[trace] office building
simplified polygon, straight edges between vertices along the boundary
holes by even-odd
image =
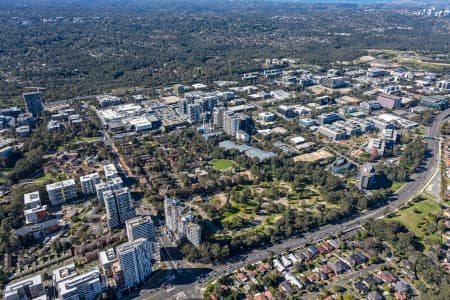
[[[340,116],[336,113],[327,113],[317,116],[317,119],[321,125],[327,124],[331,124],[336,121],[342,120]]]
[[[120,290],[128,289],[144,281],[147,276],[151,274],[152,270],[151,255],[151,245],[149,241],[143,237],[139,239],[122,244],[116,247],[116,253],[120,269],[113,270],[114,273],[120,273],[121,280],[118,284]]]
[[[103,168],[105,175],[106,180],[110,180],[114,178],[119,176],[118,173],[118,172],[114,164],[110,163],[111,164],[107,164],[103,165]]]
[[[333,140],[342,140],[347,138],[347,135],[345,130],[339,128],[334,126],[330,126],[322,125],[323,126],[319,126],[318,131],[320,134]]]
[[[68,200],[75,199],[77,196],[75,181],[72,179],[54,183],[46,185],[46,189],[48,193],[49,198],[52,205],[56,205],[61,204]]]
[[[323,78],[321,81],[321,85],[323,85],[323,86],[331,89],[335,89],[347,87],[348,84],[344,81],[342,77],[330,77],[332,78],[326,77],[328,78]]]
[[[213,112],[213,121],[215,126],[220,128],[224,127],[224,117],[227,110],[225,107],[214,107]]]
[[[176,85],[175,84],[173,88],[174,92],[178,95],[181,95],[185,93],[185,86],[181,84],[177,84]]]
[[[366,164],[361,167],[359,182],[359,188],[362,189],[368,190],[376,188],[377,184],[376,179],[376,172],[374,167],[370,164]]]
[[[24,195],[24,205],[25,209],[32,209],[38,207],[42,205],[41,203],[40,196],[38,191],[37,191],[25,194]]]
[[[125,223],[125,221],[134,217],[135,217],[135,211],[132,205],[130,192],[128,188],[123,188],[113,191],[107,191],[103,192],[103,197],[107,214],[107,222],[109,227],[112,228],[120,226]]]
[[[90,173],[92,174],[85,175],[80,177],[80,181],[82,192],[85,195],[91,195],[96,193],[95,187],[97,183],[98,185],[101,181],[100,177],[98,173]]]
[[[16,132],[18,136],[23,137],[28,137],[30,135],[31,131],[30,127],[28,125],[24,125],[22,126],[16,127]]]
[[[282,105],[281,105],[277,107],[277,112],[279,113],[286,118],[291,119],[289,118],[294,118],[298,115],[297,113],[292,106]]]
[[[382,69],[369,68],[367,72],[367,77],[371,78],[382,77],[386,74],[386,71]]]
[[[310,118],[303,118],[299,120],[299,124],[301,127],[308,128],[312,127],[317,125],[315,121],[316,120],[314,120]]]
[[[355,166],[354,164],[353,164],[345,158],[343,157],[338,157],[333,163],[331,166],[331,170],[333,174],[345,175],[348,172],[352,170]]]
[[[447,108],[448,108],[449,100],[449,99],[444,96],[432,96],[428,97],[425,97],[420,100],[420,105],[433,109],[439,110],[443,110]]]
[[[373,100],[369,101],[365,101],[360,103],[360,107],[364,109],[369,111],[373,111],[382,109],[382,108],[381,104],[377,101]]]
[[[200,103],[191,103],[193,104],[188,104],[187,109],[187,121],[190,123],[196,123],[202,121],[201,117],[202,115],[202,107]]]
[[[401,90],[399,86],[388,86],[383,89],[384,93],[391,95],[399,95],[401,94]]]
[[[100,108],[104,108],[115,105],[118,105],[122,103],[122,101],[119,97],[111,95],[102,95],[97,97],[97,100]]]
[[[30,113],[35,117],[37,116],[44,111],[44,106],[39,92],[32,92],[30,93],[23,93],[23,99],[25,103],[28,112]]]
[[[133,241],[140,238],[145,238],[150,240],[154,239],[155,235],[155,227],[153,222],[150,216],[142,216],[133,218],[126,221],[126,230],[129,241]]]
[[[13,283],[6,285],[4,291],[4,300],[31,300],[35,299],[44,300],[48,298],[46,296],[41,274],[36,274],[32,276]]]
[[[400,107],[402,102],[402,98],[394,95],[383,93],[382,93],[378,95],[376,99],[380,104],[383,108],[393,109],[396,108]]]
[[[274,122],[276,119],[276,115],[274,113],[268,112],[262,112],[258,114],[258,119],[263,122]]]
[[[444,81],[438,81],[436,84],[436,86],[439,90],[444,91],[450,90],[450,81],[442,80]]]
[[[97,266],[84,273],[80,274],[76,272],[74,263],[60,268],[57,269],[52,272],[54,285],[57,295],[57,299],[66,300],[76,300],[74,299],[92,300],[96,299],[98,295],[104,291],[106,287],[105,282]]]

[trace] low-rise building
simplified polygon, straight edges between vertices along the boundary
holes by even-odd
[[[105,250],[99,252],[99,260],[102,271],[107,277],[111,277],[113,274],[112,270],[114,262],[115,263],[117,263],[117,258],[115,250],[112,248]]]
[[[373,100],[369,101],[365,101],[360,103],[360,107],[368,111],[373,111],[382,109],[382,108],[381,104],[377,101]]]
[[[317,118],[318,120],[321,125],[327,124],[331,124],[342,119],[337,113],[327,113],[317,116]]]
[[[47,298],[41,274],[35,274],[30,277],[28,277],[19,281],[11,283],[5,286],[4,293],[4,299],[7,300],[46,300]]]
[[[333,140],[342,140],[347,138],[347,135],[345,131],[339,128],[333,126],[329,126],[323,125],[324,126],[319,126],[318,131],[320,134]]]
[[[47,205],[43,205],[45,206],[40,206],[24,210],[24,214],[26,222],[26,224],[36,224],[41,222],[47,219],[49,215],[47,208]]]
[[[52,272],[54,284],[57,295],[57,299],[66,300],[80,299],[93,300],[105,290],[105,282],[97,266],[84,273],[78,274],[73,263],[71,264],[57,269]]]
[[[441,96],[431,96],[429,97],[425,97],[420,100],[420,105],[433,109],[439,110],[443,110],[449,107],[449,100],[447,97]]]
[[[274,113],[268,112],[262,112],[258,114],[258,118],[260,121],[267,122],[272,122],[276,120],[276,115]]]
[[[383,108],[393,109],[396,108],[401,107],[402,102],[402,98],[394,95],[383,93],[382,93],[378,95],[376,100],[378,101]]]

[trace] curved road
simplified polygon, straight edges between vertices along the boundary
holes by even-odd
[[[274,245],[263,250],[259,249],[254,250],[240,257],[235,258],[235,262],[225,264],[225,265],[214,266],[209,274],[205,274],[208,280],[212,279],[230,271],[244,266],[249,263],[254,263],[270,255],[270,252],[279,253],[284,252],[286,248],[293,249],[304,246],[307,243],[311,243],[316,242],[342,231],[350,231],[355,229],[366,222],[370,219],[380,218],[395,211],[422,191],[433,178],[436,174],[439,166],[440,158],[440,129],[442,124],[448,117],[450,113],[450,109],[447,109],[436,116],[431,126],[426,128],[426,136],[431,136],[435,138],[427,140],[427,148],[430,154],[425,160],[423,165],[424,169],[421,173],[415,174],[414,180],[405,184],[400,190],[396,192],[394,199],[385,206],[372,210],[353,219],[337,225],[326,225],[313,232],[306,233],[304,237],[289,239],[280,244]],[[199,284],[193,281],[196,279],[192,277],[192,283],[176,285],[169,291],[164,290],[154,294],[154,290],[141,290],[138,295],[134,295],[136,299],[197,299],[201,299],[201,288],[206,284]]]

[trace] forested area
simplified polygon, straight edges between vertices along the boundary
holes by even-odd
[[[32,1],[25,6],[10,2],[0,3],[0,24],[3,29],[0,33],[0,97],[2,105],[9,105],[17,99],[25,87],[40,86],[46,89],[44,96],[48,101],[84,95],[102,93],[118,87],[156,87],[177,82],[187,83],[202,82],[206,83],[219,79],[235,79],[237,74],[261,69],[261,63],[254,59],[289,57],[298,58],[300,62],[326,65],[336,61],[347,61],[366,53],[364,49],[381,48],[403,50],[421,50],[425,52],[447,51],[450,38],[444,24],[432,19],[412,19],[394,10],[369,10],[353,5],[328,5],[293,3],[275,7],[271,3],[217,2],[186,4],[176,7],[167,2],[139,6],[123,3],[115,5],[89,3],[91,10],[87,11],[75,6],[68,7],[63,4],[50,6],[44,2]]]
[[[410,175],[417,171],[423,161],[424,157],[426,157],[426,145],[421,138],[417,138],[411,142],[412,143],[407,144],[401,154],[398,164],[383,165],[382,170],[387,177],[390,181],[404,182],[408,180]]]
[[[184,188],[178,188],[177,193],[181,198],[188,197],[194,193],[211,194],[225,190],[230,190],[238,184],[245,185],[257,184],[263,182],[273,182],[282,181],[290,184],[294,190],[302,190],[307,186],[314,186],[318,188],[324,201],[332,206],[319,205],[314,213],[282,205],[271,205],[267,208],[267,212],[281,215],[273,225],[262,230],[241,231],[233,235],[223,235],[219,238],[208,233],[204,237],[205,242],[196,248],[187,243],[181,248],[183,253],[190,261],[211,262],[219,262],[225,259],[230,255],[236,255],[259,246],[281,242],[287,238],[313,230],[323,225],[338,222],[351,216],[361,210],[370,209],[383,205],[392,194],[392,190],[384,190],[365,195],[353,186],[347,184],[341,179],[333,175],[321,165],[316,163],[296,163],[291,159],[277,157],[262,162],[248,158],[237,151],[225,152],[217,146],[217,141],[209,141],[205,143],[190,131],[184,131],[170,136],[168,145],[169,149],[177,144],[179,148],[190,150],[179,155],[176,164],[178,173],[192,168],[191,164],[197,160],[226,158],[234,160],[243,170],[248,170],[255,176],[255,180],[243,179],[233,183],[223,184],[224,177],[211,171],[207,179],[211,182],[208,186],[197,184],[191,184]],[[205,205],[208,216],[217,228],[222,228],[221,217],[222,211],[209,205]],[[251,200],[258,202],[258,198],[243,194],[239,201],[244,203]],[[245,224],[228,224],[233,227],[224,228],[225,230],[237,227],[242,228]],[[160,153],[161,157],[155,160],[162,162],[167,159],[164,153]],[[158,198],[153,198],[152,202],[158,205],[162,200]],[[164,166],[160,165],[160,170],[164,170]],[[133,152],[134,159],[138,153]],[[154,149],[147,150],[154,153]],[[155,179],[151,184],[156,184]],[[235,222],[240,222],[238,217]]]

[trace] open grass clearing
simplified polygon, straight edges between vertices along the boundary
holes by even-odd
[[[423,240],[430,239],[435,242],[440,243],[440,236],[438,231],[431,233],[429,229],[437,225],[434,219],[440,216],[441,212],[441,206],[437,203],[429,198],[425,198],[425,199],[397,212],[391,219],[399,222],[404,225],[418,237]]]
[[[211,161],[212,166],[217,170],[221,171],[225,171],[235,167],[236,163],[232,160],[219,159],[215,159]]]

